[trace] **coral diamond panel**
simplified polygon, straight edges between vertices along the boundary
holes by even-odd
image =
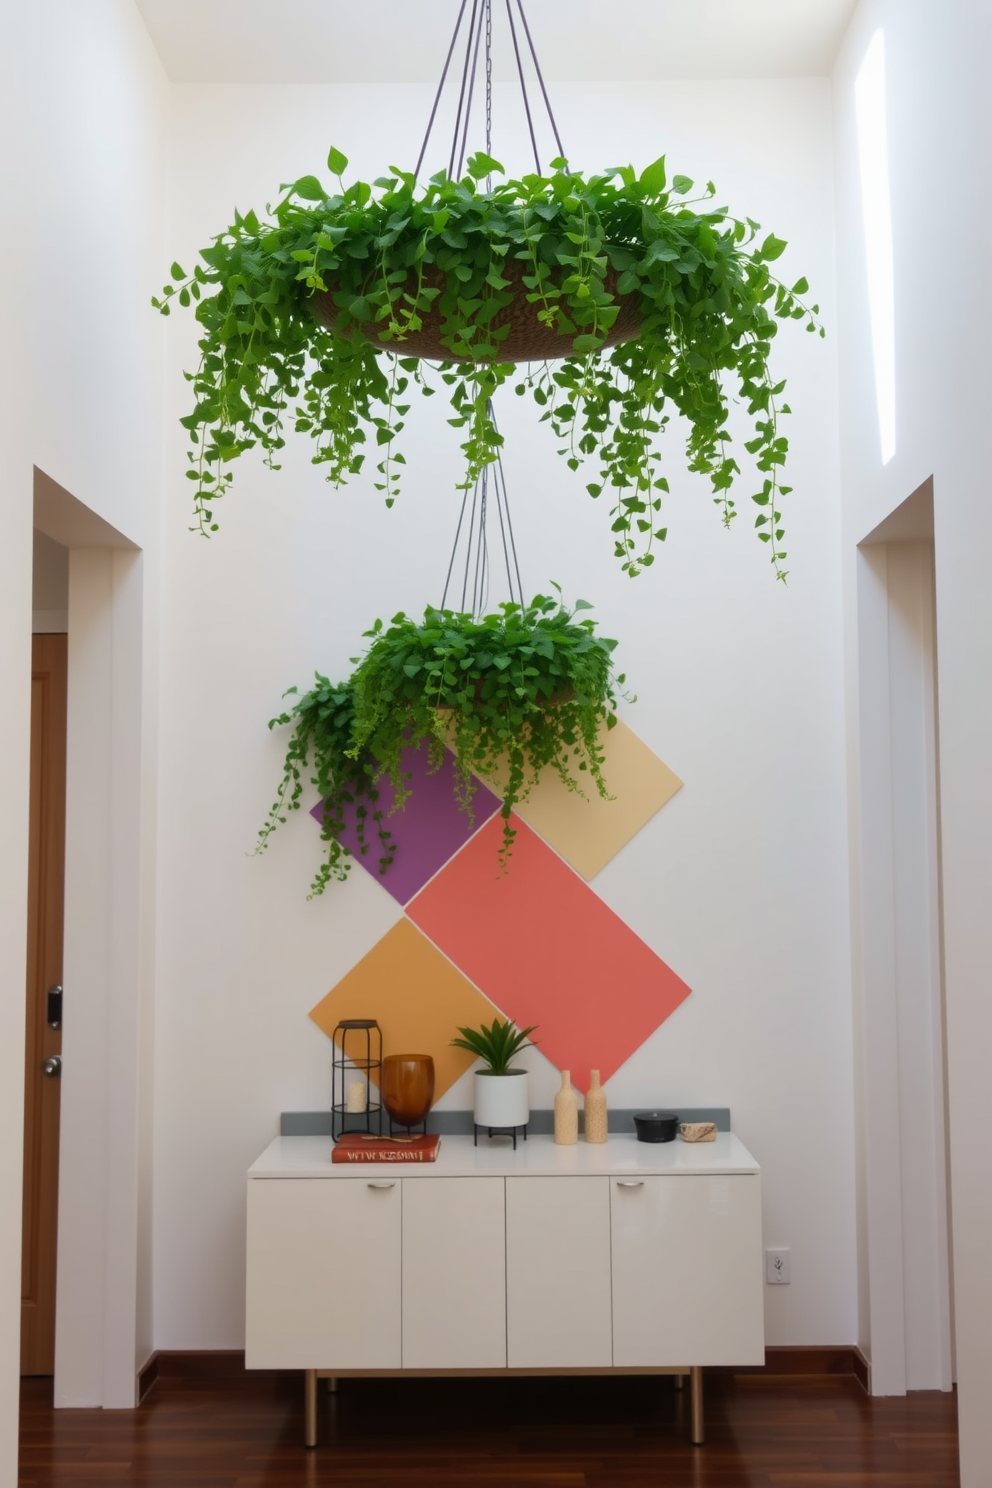
[[[492,818],[406,908],[410,918],[502,1012],[521,1025],[538,1024],[536,1039],[542,1052],[560,1069],[568,1068],[580,1089],[587,1089],[589,1069],[598,1068],[606,1081],[687,997],[691,989],[525,823],[514,817],[517,833],[508,873],[499,874],[497,858],[502,821]]]
[[[353,804],[345,808],[346,829],[341,839],[352,855],[401,904],[405,904],[499,807],[500,801],[487,787],[479,782],[472,798],[472,817],[459,806],[456,792],[457,774],[453,755],[447,750],[439,770],[430,771],[427,741],[422,741],[419,747],[405,750],[400,762],[411,792],[401,810],[394,810],[395,790],[387,777],[380,781],[378,807],[383,813],[383,823],[392,835],[395,857],[383,875],[379,873],[380,844],[370,812],[365,818],[365,850],[359,837],[358,805]],[[310,812],[319,823],[322,812],[322,802]]]

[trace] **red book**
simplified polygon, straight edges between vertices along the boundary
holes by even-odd
[[[344,1133],[332,1150],[331,1159],[333,1163],[388,1163],[434,1162],[437,1158],[440,1139],[439,1134],[392,1137],[386,1137],[363,1133]]]

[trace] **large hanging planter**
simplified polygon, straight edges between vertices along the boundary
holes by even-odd
[[[598,461],[589,494],[611,493],[610,523],[617,556],[632,576],[653,561],[652,544],[667,534],[660,513],[665,490],[658,436],[674,411],[685,418],[690,469],[708,475],[725,524],[737,514],[731,487],[740,471],[726,422],[732,397],[752,415],[753,435],[745,444],[758,473],[756,526],[779,576],[784,578],[779,474],[789,448],[778,419],[788,411],[769,361],[779,319],[800,319],[814,332],[818,306],[805,306],[806,281],[783,284],[771,268],[787,245],[715,206],[712,182],[694,197],[692,180],[668,176],[663,157],[638,173],[629,166],[588,178],[555,160],[551,172],[500,182],[500,163],[479,151],[460,180],[442,171],[421,187],[412,172],[330,190],[312,175],[295,181],[266,220],[242,213],[206,248],[190,277],[177,262],[157,308],[196,302],[202,360],[191,375],[195,407],[182,421],[190,434],[197,528],[207,534],[217,529],[215,503],[230,487],[232,461],[258,444],[272,464],[285,443],[285,420],[316,441],[314,458],[337,484],[362,468],[370,438],[377,452],[375,485],[393,503],[404,458],[399,447],[412,389],[428,394],[446,386],[466,459],[466,485],[497,458],[501,444],[489,400],[507,380],[534,399],[570,468]],[[328,166],[340,177],[348,161],[332,148]]]
[[[310,889],[320,895],[330,879],[346,877],[351,861],[343,840],[349,818],[358,818],[362,852],[372,832],[379,838],[379,872],[387,873],[396,847],[378,804],[378,780],[389,778],[398,810],[411,793],[401,760],[409,746],[428,740],[431,765],[438,769],[448,748],[455,755],[458,804],[471,815],[475,777],[501,778],[503,831],[500,861],[506,867],[515,834],[510,815],[546,768],[553,769],[570,790],[609,794],[602,772],[601,728],[615,726],[616,687],[625,681],[611,670],[615,641],[599,636],[582,600],[570,611],[557,599],[539,595],[526,607],[507,602],[480,619],[448,609],[428,608],[421,623],[401,614],[368,630],[369,648],[346,683],[335,685],[322,676],[305,696],[290,688],[294,704],[269,726],[293,726],[282,782],[259,840],[261,850],[276,827],[301,806],[306,771],[324,803],[322,828],[326,854]]]
[[[512,291],[512,298],[494,313],[488,324],[489,332],[506,332],[505,338],[486,346],[483,354],[467,345],[456,360],[507,362],[553,361],[574,355],[578,329],[572,335],[540,318],[540,302],[535,300],[524,281],[526,264],[505,258],[500,272]],[[423,285],[440,293],[433,303],[421,312],[419,329],[406,329],[402,342],[403,355],[439,362],[450,360],[455,355],[449,339],[445,339],[445,315],[442,310],[448,288],[444,275],[436,269],[423,273]],[[619,304],[619,315],[605,334],[604,346],[611,347],[637,338],[642,324],[639,295],[616,295],[618,274],[610,268],[604,277],[604,286]],[[342,310],[347,310],[352,296],[340,289],[314,292],[309,308],[320,322],[331,331],[337,331]],[[383,339],[379,321],[361,323],[352,330],[380,350],[396,352],[397,342]],[[408,294],[418,289],[418,280],[408,277],[403,291]]]

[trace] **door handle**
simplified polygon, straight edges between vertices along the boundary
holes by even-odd
[[[369,1189],[380,1190],[392,1189],[395,1185],[395,1179],[394,1181],[382,1182],[370,1182],[366,1185]]]
[[[59,1076],[61,1072],[61,1057],[56,1055],[48,1057],[42,1062],[41,1067],[42,1072],[46,1077],[53,1078]]]
[[[637,1188],[643,1186],[643,1180],[616,1180],[618,1187],[631,1188]]]

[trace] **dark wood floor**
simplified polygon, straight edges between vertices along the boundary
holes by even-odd
[[[251,1375],[237,1379],[160,1379],[137,1411],[53,1410],[50,1380],[23,1381],[20,1488],[92,1488],[96,1485],[152,1485],[156,1488],[280,1488],[323,1484],[346,1488],[456,1488],[773,1488],[958,1488],[956,1397],[934,1392],[893,1399],[870,1399],[853,1377],[707,1376],[707,1445],[696,1449],[688,1443],[689,1397],[664,1378],[344,1381],[336,1398],[320,1390],[321,1447],[307,1452],[302,1440],[302,1384],[299,1376]]]

